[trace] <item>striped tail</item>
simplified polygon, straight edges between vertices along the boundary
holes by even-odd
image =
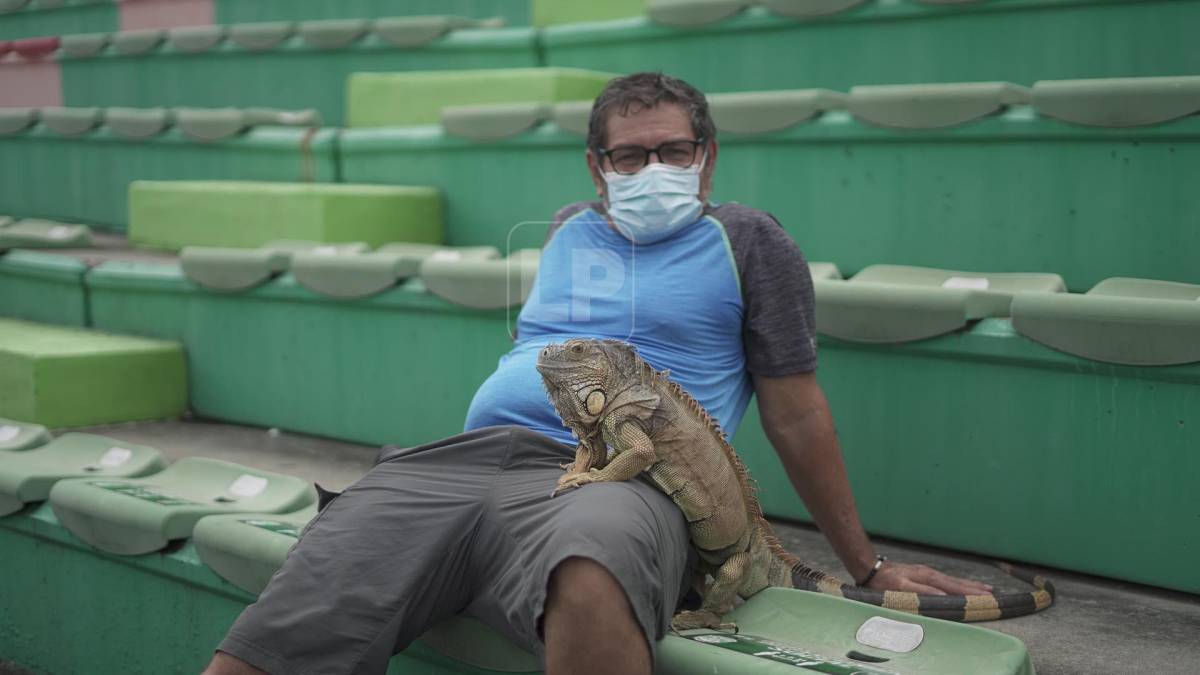
[[[1056,593],[1052,582],[1042,577],[1001,562],[994,563],[1005,573],[1034,587],[1033,592],[1020,592],[997,595],[929,595],[910,592],[882,591],[846,584],[827,574],[811,568],[797,561],[791,568],[793,588],[833,595],[893,610],[958,622],[972,622],[1004,619],[1031,614],[1049,607],[1054,601]]]

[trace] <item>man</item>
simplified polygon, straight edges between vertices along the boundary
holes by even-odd
[[[591,112],[586,159],[600,202],[563,208],[550,229],[533,290],[518,319],[518,341],[478,391],[467,414],[466,433],[416,449],[385,448],[373,470],[323,509],[258,601],[240,616],[214,658],[208,673],[292,673],[383,672],[388,658],[435,623],[459,612],[478,617],[520,645],[544,657],[548,673],[650,673],[654,646],[665,631],[688,579],[687,529],[677,506],[645,480],[596,484],[552,498],[550,494],[576,444],[547,399],[533,364],[542,346],[576,336],[622,338],[696,397],[732,436],[753,393],[757,392],[762,421],[795,486],[853,578],[874,588],[935,593],[987,593],[985,585],[944,575],[924,566],[886,563],[876,556],[859,523],[827,403],[817,382],[811,278],[801,251],[771,216],[744,206],[708,204],[719,148],[704,96],[686,83],[660,74],[643,73],[613,80],[597,99]]]

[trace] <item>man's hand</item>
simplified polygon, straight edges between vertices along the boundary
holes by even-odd
[[[905,591],[933,595],[972,595],[991,594],[992,586],[975,581],[951,576],[938,571],[925,565],[884,562],[867,587],[876,590]]]

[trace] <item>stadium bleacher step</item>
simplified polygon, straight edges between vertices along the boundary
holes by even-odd
[[[83,541],[106,552],[124,555],[138,555],[162,549],[172,541],[190,537],[195,524],[205,516],[227,513],[289,513],[314,503],[316,494],[312,486],[294,477],[262,471],[208,458],[188,457],[169,466],[162,472],[145,477],[116,480],[73,479],[57,482],[50,492],[50,503],[56,516],[63,525]]]
[[[211,289],[225,291],[241,291],[260,285],[288,269],[294,255],[305,253],[320,257],[332,257],[341,254],[366,252],[368,246],[361,242],[332,244],[285,240],[267,243],[257,249],[186,246],[181,250],[180,263],[185,275],[200,286]]]
[[[92,234],[90,229],[85,225],[63,223],[41,219],[24,219],[0,228],[0,251],[17,248],[86,248],[92,246]]]
[[[301,510],[282,514],[246,513],[205,516],[196,523],[192,536],[200,560],[222,577],[241,589],[256,595],[261,592],[282,564],[304,528],[317,514],[317,506],[311,505]]]
[[[49,432],[43,425],[33,424],[5,418],[0,418],[0,451],[10,452],[15,451],[23,451],[43,445],[50,440]]]
[[[16,512],[28,504],[46,500],[54,484],[62,479],[89,477],[103,479],[137,477],[161,471],[166,465],[159,451],[153,448],[90,434],[68,433],[32,450],[0,456],[0,516]]]
[[[81,327],[86,326],[88,312],[83,279],[88,268],[85,263],[71,256],[50,254],[34,251],[15,250],[0,254],[0,316],[39,322]]]

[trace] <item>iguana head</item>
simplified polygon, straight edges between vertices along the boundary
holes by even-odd
[[[567,426],[574,428],[589,428],[596,425],[617,393],[636,377],[638,358],[632,346],[618,340],[572,339],[562,343],[547,345],[539,354],[536,365],[552,402]]]

